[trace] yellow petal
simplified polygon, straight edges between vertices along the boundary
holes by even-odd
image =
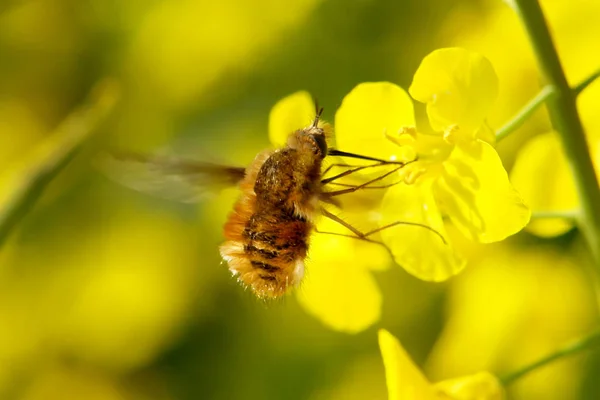
[[[447,380],[434,384],[437,393],[445,396],[450,399],[457,400],[500,400],[504,399],[504,391],[498,379],[493,375],[487,372],[480,372],[473,375]]]
[[[305,91],[299,91],[282,99],[274,105],[270,112],[269,121],[269,139],[273,145],[280,147],[285,145],[288,137],[292,132],[310,125],[314,119],[316,109],[311,95]]]
[[[389,400],[434,400],[437,398],[432,386],[410,358],[397,339],[392,334],[382,328],[379,332],[379,344],[385,368],[387,386]]]
[[[486,246],[486,255],[469,265],[469,269],[454,280],[446,302],[447,315],[444,328],[428,359],[428,372],[433,376],[463,376],[475,371],[490,370],[514,371],[555,351],[565,343],[583,335],[597,321],[594,290],[589,281],[589,275],[576,265],[581,263],[582,253],[577,251],[567,253],[560,249],[543,245],[513,246],[507,241],[496,245]],[[556,400],[580,398],[579,391],[584,364],[581,359],[570,359],[550,364],[529,375],[515,386],[514,398]]]
[[[461,48],[447,48],[436,50],[425,57],[415,74],[409,92],[414,99],[427,104],[427,111],[432,128],[437,131],[443,131],[451,125],[459,125],[463,132],[472,132],[481,126],[493,103],[497,96],[498,90],[498,80],[495,72],[490,62],[480,54],[471,52]]]
[[[494,130],[486,123],[485,123],[479,127],[476,131],[475,133],[475,137],[484,141],[495,147],[496,143],[496,135]]]
[[[476,140],[469,143],[462,143],[456,146],[450,156],[443,164],[443,171],[439,178],[434,186],[436,198],[443,204],[444,210],[457,228],[470,239],[485,243],[500,241],[518,232],[530,221],[530,211],[519,194],[512,186],[496,150],[489,144],[480,140]]]
[[[299,302],[305,309],[309,313],[321,321],[332,329],[349,333],[357,333],[367,328],[380,319],[382,297],[379,289],[369,269],[369,263],[358,257],[355,248],[357,240],[338,236],[317,233],[311,237],[311,246],[306,266],[306,275],[302,285],[297,292]],[[346,233],[345,229],[334,222],[329,220],[323,220],[318,226],[320,231]]]
[[[443,281],[460,272],[464,267],[465,263],[448,243],[447,237],[441,215],[436,205],[429,185],[425,183],[421,185],[411,185],[399,184],[394,186],[387,191],[382,202],[381,210],[382,216],[380,223],[382,227],[398,221],[416,223],[427,226],[400,225],[385,229],[381,231],[382,240],[390,249],[396,262],[411,274],[421,279],[429,281]]]
[[[395,134],[404,126],[415,126],[413,102],[406,92],[397,85],[387,82],[376,82],[374,83],[362,83],[358,85],[344,98],[341,106],[338,110],[335,117],[336,139],[337,146],[340,150],[389,159],[399,154],[401,149],[386,139],[386,134]]]
[[[350,333],[357,333],[369,327],[380,319],[382,297],[375,281],[367,269],[354,268],[348,264],[352,261],[342,262],[322,262],[314,261],[307,265],[308,270],[303,284],[298,291],[298,300],[308,313],[312,315],[334,330]]]
[[[359,241],[356,242],[355,249],[356,258],[360,259],[363,266],[364,267],[373,271],[381,271],[388,270],[393,264],[389,252],[382,246],[370,243]]]
[[[579,208],[579,203],[575,186],[564,154],[560,143],[555,133],[547,133],[533,138],[524,146],[518,155],[511,173],[511,181],[527,201],[533,211],[562,211],[575,210]],[[545,218],[543,219],[533,219],[527,227],[528,230],[539,236],[549,237],[562,234],[569,230],[573,227],[573,221],[560,218]]]

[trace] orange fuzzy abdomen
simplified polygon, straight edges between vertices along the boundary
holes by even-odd
[[[304,262],[308,249],[308,238],[312,228],[311,222],[296,209],[294,199],[299,197],[294,188],[296,182],[290,178],[294,154],[288,151],[276,152],[275,157],[269,160],[270,152],[258,158],[247,170],[246,176],[240,187],[242,194],[235,206],[224,227],[224,234],[226,241],[220,248],[221,255],[227,262],[230,270],[244,284],[252,289],[257,296],[264,298],[271,298],[283,295],[290,287],[299,283],[304,273]],[[278,168],[273,170],[272,164],[278,164]],[[270,161],[264,166],[266,160]]]
[[[224,234],[227,241],[220,247],[221,255],[229,263],[229,268],[238,278],[242,282],[253,290],[260,297],[277,297],[283,295],[292,286],[297,284],[302,279],[304,271],[304,261],[308,248],[308,237],[312,228],[311,223],[302,218],[284,210],[270,209],[263,209],[254,213],[247,213],[248,207],[252,202],[252,197],[243,196],[236,205],[234,211],[225,225]]]

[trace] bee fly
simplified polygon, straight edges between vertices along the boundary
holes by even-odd
[[[337,204],[336,197],[365,188],[384,188],[392,185],[371,186],[408,164],[395,161],[387,161],[328,148],[327,138],[331,133],[331,126],[319,120],[323,109],[318,109],[312,125],[289,134],[286,147],[260,152],[246,169],[203,163],[163,159],[132,154],[118,154],[104,160],[103,167],[116,180],[134,189],[164,197],[189,202],[195,201],[210,188],[239,184],[241,194],[224,226],[224,236],[226,240],[220,247],[220,254],[227,263],[231,272],[260,298],[275,298],[283,295],[293,286],[298,285],[304,276],[304,263],[309,247],[308,239],[314,228],[315,215],[320,214],[346,227],[351,232],[346,236],[377,243],[368,237],[383,229],[402,224],[419,226],[432,230],[429,226],[407,222],[397,222],[366,233],[361,232],[321,206],[321,203]],[[328,184],[361,170],[382,165],[394,165],[390,171],[359,185],[343,185],[344,189],[326,190]],[[327,155],[355,158],[375,162],[369,165],[355,166],[334,163],[322,172],[322,162]],[[327,178],[322,178],[331,168],[336,167],[347,167],[345,171]]]

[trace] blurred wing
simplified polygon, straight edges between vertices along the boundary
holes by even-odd
[[[245,168],[228,166],[166,157],[157,157],[131,153],[118,153],[114,154],[103,154],[98,161],[98,167],[111,179],[129,188],[161,198],[187,203],[193,203],[216,194],[222,189],[236,185],[244,178]]]

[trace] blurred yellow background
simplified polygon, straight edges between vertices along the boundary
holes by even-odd
[[[120,148],[165,153],[244,166],[268,143],[268,112],[279,99],[299,90],[308,90],[325,109],[324,118],[331,121],[344,95],[360,82],[388,80],[407,88],[421,59],[435,48],[460,45],[488,57],[499,75],[501,92],[489,124],[497,129],[540,89],[532,53],[515,13],[501,0],[456,1],[448,0],[394,1],[293,0],[217,1],[196,0],[125,2],[98,0],[3,0],[0,4],[0,168],[0,194],[7,197],[17,188],[13,173],[34,160],[39,147],[52,140],[61,121],[82,105],[96,84],[110,78],[121,94],[112,112],[69,165],[57,176],[0,250],[0,399],[320,399],[387,399],[384,372],[375,335],[379,326],[394,333],[431,379],[440,380],[485,369],[504,374],[534,360],[593,328],[598,316],[595,278],[577,232],[545,240],[524,232],[499,245],[463,245],[469,263],[464,273],[444,284],[423,283],[399,268],[383,266],[373,274],[383,294],[381,320],[366,331],[353,335],[333,331],[303,311],[294,296],[270,304],[257,300],[235,282],[218,255],[222,226],[235,191],[189,206],[151,198],[116,185],[93,167],[94,156],[101,150]],[[599,67],[600,3],[588,0],[543,0],[570,83],[577,83]],[[600,399],[600,355],[589,354],[558,362],[516,382],[509,393],[516,399]],[[508,170],[526,140],[551,128],[543,109],[498,148]],[[579,106],[589,137],[600,138],[600,84],[595,83],[580,97]],[[424,107],[416,108],[419,123],[426,121]]]

